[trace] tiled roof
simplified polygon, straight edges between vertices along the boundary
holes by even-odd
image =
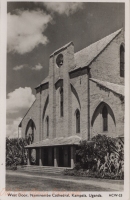
[[[115,32],[94,43],[87,47],[81,50],[74,54],[75,60],[75,66],[71,71],[75,70],[81,67],[81,68],[89,65],[99,54],[116,36],[120,33],[122,29],[120,29]]]
[[[47,139],[34,143],[30,145],[28,145],[24,148],[40,147],[48,146],[52,146],[67,145],[76,145],[80,143],[81,139],[81,138],[75,135],[75,136],[66,137],[62,137],[51,139]]]
[[[90,80],[106,88],[107,88],[112,91],[116,93],[117,94],[124,96],[124,85],[120,85],[108,82],[99,80],[97,79],[90,78]]]

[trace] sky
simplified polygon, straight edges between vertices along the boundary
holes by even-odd
[[[82,49],[106,36],[123,27],[124,27],[124,23],[125,7],[124,3],[101,3],[74,2],[76,3],[64,2],[53,3],[45,2],[8,2],[7,5],[7,126],[7,137],[12,138],[18,136],[18,126],[21,120],[35,99],[35,87],[48,75],[49,63],[49,56],[57,49],[69,42],[73,40],[74,46],[74,51],[76,52]]]

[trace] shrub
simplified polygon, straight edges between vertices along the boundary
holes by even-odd
[[[27,144],[25,139],[21,138],[19,140],[16,138],[14,138],[10,139],[6,138],[6,166],[10,166],[11,167],[12,165],[12,168],[9,169],[17,169],[16,165],[23,165],[27,163],[27,153],[25,149],[24,148]]]
[[[94,172],[90,170],[83,170],[79,169],[81,170],[71,169],[66,169],[68,170],[64,170],[63,174],[65,175],[74,176],[89,177],[95,178],[110,179],[119,180],[123,180],[124,178],[124,174],[116,174],[108,172],[101,173],[99,172],[94,171],[96,172]]]
[[[85,140],[80,143],[79,147],[76,152],[76,156],[78,159],[77,163],[75,163],[75,168],[71,171],[66,171],[65,174],[70,175],[75,175],[79,174],[85,176],[97,177],[117,179],[123,179],[124,175],[124,160],[123,162],[124,157],[123,140],[118,138],[115,139],[104,135],[98,135],[94,137],[93,137],[91,141],[89,141],[89,142]],[[87,174],[86,172],[87,169]]]

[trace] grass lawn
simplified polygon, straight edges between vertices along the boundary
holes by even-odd
[[[6,177],[6,191],[111,191],[103,188],[85,184],[69,182],[67,182],[59,180],[60,181],[51,179],[53,180],[51,180],[43,177],[42,176],[38,178],[39,177],[33,177],[33,173],[32,172],[32,177],[28,177],[19,175],[12,174],[14,175],[7,174]]]

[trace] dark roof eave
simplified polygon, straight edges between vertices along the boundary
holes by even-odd
[[[75,71],[81,70],[85,68],[88,68],[89,67],[89,63],[88,65],[74,69],[73,69],[70,71],[68,72],[70,73],[77,72]]]
[[[28,148],[38,148],[45,147],[43,148],[48,147],[56,146],[54,147],[59,146],[71,146],[80,145],[78,144],[55,144],[57,145],[53,145],[43,146],[44,145],[36,146],[31,147],[33,146],[30,147],[28,146],[23,147],[27,149]]]
[[[37,89],[42,86],[50,82],[48,81],[44,83],[39,85],[40,86],[38,86],[33,89]]]

